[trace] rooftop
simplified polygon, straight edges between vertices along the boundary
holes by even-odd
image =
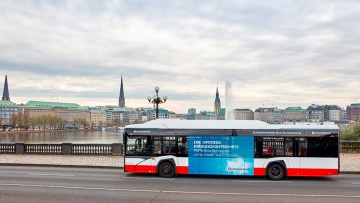
[[[127,112],[128,110],[128,109],[124,107],[125,108],[117,107],[115,108],[105,108],[105,111],[114,112]]]
[[[8,100],[0,100],[0,105],[14,105],[16,104]]]
[[[300,107],[289,107],[285,109],[285,112],[290,112],[299,111],[303,111],[305,110]]]
[[[348,107],[351,108],[360,108],[360,103],[355,103],[357,104],[352,104]]]
[[[85,109],[83,110],[89,109],[86,107],[82,107],[78,104],[74,103],[70,103],[54,102],[36,101],[30,101],[25,104],[26,107],[44,108],[58,108],[75,109]]]

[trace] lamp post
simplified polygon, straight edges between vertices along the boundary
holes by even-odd
[[[156,95],[152,96],[154,97],[148,96],[147,98],[149,102],[150,103],[155,104],[156,108],[156,120],[159,116],[159,108],[159,104],[164,103],[167,101],[168,97],[166,96],[165,96],[162,98],[158,96],[159,88],[157,85],[155,88]]]

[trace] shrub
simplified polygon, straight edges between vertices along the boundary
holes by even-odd
[[[360,121],[359,119],[355,121],[355,123],[350,125],[346,127],[341,128],[340,137],[341,140],[360,140]]]

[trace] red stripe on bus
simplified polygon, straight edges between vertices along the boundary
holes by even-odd
[[[287,176],[297,176],[312,177],[316,177],[334,175],[338,175],[339,173],[338,169],[327,169],[305,168],[288,168],[287,171]],[[156,166],[144,165],[125,165],[125,172],[129,172],[148,173],[156,173]],[[266,174],[266,169],[264,168],[254,168],[254,176],[265,176]],[[186,166],[177,166],[176,168],[177,174],[188,174],[188,167]]]
[[[338,169],[325,169],[307,168],[288,168],[287,171],[287,176],[310,176],[314,177],[319,176],[338,175]]]
[[[147,173],[156,173],[156,166],[142,165],[125,165],[125,172],[130,172]]]
[[[300,168],[298,169],[288,169],[287,171],[287,175],[290,176],[309,176],[314,177],[321,176],[338,175],[339,173],[338,169],[325,169],[307,168]]]
[[[176,173],[179,174],[188,174],[188,166],[177,166],[176,169]]]
[[[254,168],[254,176],[265,176],[266,172],[265,168]]]
[[[287,171],[287,176],[304,176],[311,177],[335,175],[338,175],[339,173],[338,169],[326,169],[308,168],[288,168]],[[265,176],[266,174],[266,169],[264,168],[254,168],[254,176]]]

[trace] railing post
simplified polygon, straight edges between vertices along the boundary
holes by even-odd
[[[69,143],[62,143],[62,149],[61,147],[62,155],[70,155],[71,153],[71,145],[73,144]]]
[[[122,144],[120,143],[113,143],[112,146],[112,155],[122,155]]]
[[[24,143],[15,143],[15,153],[18,154],[24,154],[25,152],[25,147]]]

